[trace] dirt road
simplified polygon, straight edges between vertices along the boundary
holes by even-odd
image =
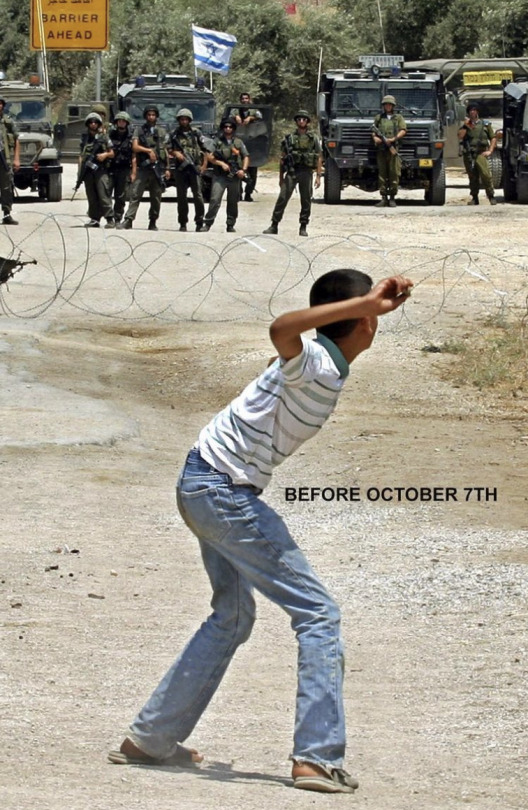
[[[481,329],[483,320],[526,307],[525,207],[510,205],[467,207],[462,176],[452,175],[445,208],[424,208],[417,192],[404,194],[397,210],[376,210],[370,196],[351,191],[341,206],[314,205],[308,240],[297,237],[299,198],[292,199],[278,237],[262,237],[275,199],[277,176],[262,175],[255,204],[242,204],[236,235],[225,234],[222,216],[208,234],[177,234],[175,202],[164,201],[159,233],[147,233],[145,204],[132,232],[86,231],[82,226],[85,200],[51,205],[23,200],[15,207],[21,226],[0,231],[0,253],[39,259],[0,289],[0,465],[3,487],[0,588],[2,753],[2,805],[7,810],[153,810],[173,808],[204,810],[356,806],[373,810],[524,810],[528,791],[527,698],[527,391],[502,402],[469,387],[454,388],[439,372],[453,357],[421,350]],[[196,545],[176,513],[172,488],[179,468],[203,423],[265,365],[271,352],[266,328],[273,314],[304,304],[313,276],[350,262],[378,277],[405,270],[417,283],[404,312],[383,320],[374,348],[356,361],[336,413],[321,433],[278,471],[265,499],[282,512],[318,572],[342,606],[347,658],[345,690],[350,753],[348,767],[361,783],[354,797],[325,797],[292,790],[288,779],[295,689],[296,646],[286,617],[261,599],[254,635],[242,649],[190,741],[207,754],[200,770],[122,768],[105,763],[107,749],[119,743],[126,726],[190,634],[207,614],[209,593]],[[348,500],[330,499],[339,486],[348,490]],[[287,501],[286,488],[297,491],[298,499]]]

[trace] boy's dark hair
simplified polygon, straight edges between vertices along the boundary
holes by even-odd
[[[366,295],[371,290],[373,282],[369,275],[354,269],[337,269],[325,273],[315,281],[311,288],[309,302],[311,307]],[[318,332],[333,340],[347,336],[352,332],[358,323],[358,319],[348,319],[329,324],[318,328]]]

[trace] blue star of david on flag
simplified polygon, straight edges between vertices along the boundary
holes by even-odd
[[[195,66],[201,69],[219,73],[223,75],[227,75],[232,51],[237,42],[236,36],[203,28],[193,25],[192,26],[194,61]]]

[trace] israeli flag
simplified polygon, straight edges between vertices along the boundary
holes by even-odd
[[[194,54],[194,65],[201,69],[222,74],[227,76],[232,51],[237,42],[236,37],[232,35],[202,28],[192,25],[193,44]]]

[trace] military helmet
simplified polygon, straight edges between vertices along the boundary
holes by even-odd
[[[382,99],[382,105],[387,104],[391,104],[396,107],[396,100],[394,96],[390,95],[385,95]]]
[[[311,118],[309,114],[306,110],[301,109],[295,114],[294,119],[296,122],[300,117],[306,118],[310,123],[311,119]]]
[[[127,112],[123,111],[119,111],[114,117],[114,122],[121,119],[121,120],[125,120],[127,123],[131,123],[131,118],[130,116]]]
[[[100,103],[96,103],[92,105],[92,112],[98,113],[100,115],[106,117],[107,113],[107,110],[104,104]]]
[[[190,121],[193,121],[193,116],[192,111],[186,108],[182,108],[177,112],[176,117],[177,120],[183,117],[186,117],[190,119]]]
[[[92,121],[96,121],[99,125],[103,125],[103,121],[100,115],[96,112],[91,112],[86,116],[85,121],[85,125],[87,125]]]
[[[236,120],[232,117],[226,117],[221,120],[220,125],[220,129],[223,129],[226,124],[228,124],[232,125],[234,131],[237,127],[237,123]]]
[[[146,118],[148,113],[150,112],[154,112],[158,118],[159,116],[159,108],[154,104],[149,104],[144,107],[143,112],[143,117]]]

